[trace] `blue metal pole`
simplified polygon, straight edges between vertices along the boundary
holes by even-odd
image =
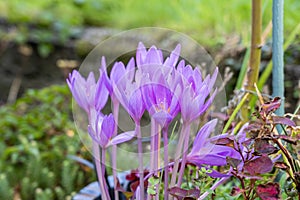
[[[273,14],[272,21],[273,25],[272,34],[272,47],[273,51],[272,58],[273,63],[272,76],[273,76],[272,80],[273,96],[277,96],[281,98],[282,99],[282,103],[280,108],[276,111],[276,114],[282,116],[284,113],[284,75],[283,46],[283,12],[284,0],[273,0],[272,12]]]

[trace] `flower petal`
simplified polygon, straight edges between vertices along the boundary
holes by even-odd
[[[136,53],[136,60],[137,66],[138,68],[143,65],[144,61],[146,57],[147,52],[145,47],[143,43],[141,42],[139,42],[138,47]]]
[[[180,73],[182,73],[183,70],[185,66],[185,62],[186,61],[182,60],[178,63],[177,67],[177,71]]]
[[[118,83],[119,81],[123,79],[124,81],[124,76],[126,73],[125,67],[123,63],[121,62],[116,62],[113,67],[110,74],[111,81],[114,83]]]
[[[194,164],[198,166],[202,166],[203,164],[207,165],[216,166],[223,166],[227,164],[226,159],[226,157],[218,155],[210,154],[204,156],[203,155],[197,156],[191,156],[193,157],[188,156],[187,161]]]
[[[106,104],[108,99],[109,92],[105,84],[106,78],[105,79],[105,74],[101,74],[101,75],[98,81],[96,86],[95,103],[96,110],[100,111],[100,109],[101,111]]]
[[[142,64],[144,65],[153,64],[157,64],[162,65],[162,62],[161,51],[159,50],[154,46],[153,46],[148,50],[147,55],[145,61],[146,62]]]
[[[92,129],[92,125],[88,125],[88,132],[91,138],[99,144],[99,142],[97,138],[96,139],[96,134],[93,128]]]
[[[209,87],[208,87],[210,91],[213,87],[213,86],[215,83],[218,73],[218,68],[216,68],[209,82]]]
[[[110,141],[107,146],[107,147],[111,145],[115,145],[131,140],[136,134],[136,132],[134,131],[129,131],[127,132],[126,132],[119,134],[111,140]]]
[[[155,119],[155,121],[158,123],[163,127],[167,126],[171,121],[173,118],[168,112],[164,111],[160,111],[155,113],[151,116]]]
[[[165,66],[175,67],[179,57],[181,49],[181,45],[179,43],[172,52],[171,51],[170,57],[169,57],[165,60],[164,65]]]
[[[135,63],[134,58],[131,58],[128,63],[126,67],[126,77],[129,81],[133,81],[134,80],[135,70]]]
[[[140,89],[136,89],[130,96],[128,102],[128,107],[126,108],[129,113],[131,113],[131,117],[135,120],[133,121],[139,121],[141,118],[145,110],[145,108],[144,104],[142,100],[142,96],[141,91]]]
[[[101,132],[100,130],[101,137],[103,140],[104,145],[106,145],[107,144],[109,139],[111,138],[114,133],[115,127],[115,123],[114,118],[112,114],[107,115],[109,116],[104,116],[101,126]]]
[[[194,141],[191,153],[189,154],[196,154],[201,151],[201,148],[203,148],[205,143],[206,142],[208,137],[212,131],[215,127],[217,123],[218,120],[216,119],[214,119],[205,124],[200,130],[194,140]]]
[[[202,108],[199,113],[201,114],[206,111],[211,104],[215,97],[217,93],[217,89],[216,88],[214,92],[208,100],[207,100]]]

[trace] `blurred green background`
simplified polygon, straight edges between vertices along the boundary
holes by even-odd
[[[113,0],[33,0],[25,1],[17,0],[1,1],[0,3],[0,16],[12,23],[26,23],[35,24],[41,26],[55,27],[59,29],[66,29],[73,26],[100,26],[111,27],[119,29],[127,29],[144,26],[156,26],[169,28],[183,32],[193,37],[202,44],[207,45],[214,45],[224,43],[226,38],[235,35],[241,36],[244,44],[249,42],[250,31],[251,1],[232,0],[222,1],[196,0],[153,0],[143,1],[129,0],[125,1]],[[286,0],[284,12],[284,29],[287,36],[296,26],[300,20],[299,10],[300,8],[300,2],[295,0]],[[263,27],[265,27],[271,19],[271,14],[272,0],[265,0],[263,3]]]
[[[40,200],[55,199],[68,199],[86,185],[96,179],[93,170],[67,157],[69,155],[75,155],[91,161],[91,156],[80,142],[73,122],[71,106],[71,95],[65,83],[65,77],[70,70],[58,70],[56,61],[60,59],[68,59],[80,63],[86,54],[93,47],[79,42],[83,32],[90,27],[97,27],[105,29],[115,29],[119,31],[138,27],[153,26],[169,28],[189,35],[213,53],[220,66],[229,66],[234,70],[239,70],[245,50],[250,41],[251,15],[251,0],[150,0],[146,1],[130,0],[14,0],[0,0],[0,70],[2,74],[10,79],[0,78],[0,86],[5,98],[1,99],[0,113],[0,199],[8,200],[13,199],[36,199]],[[284,28],[286,39],[300,23],[300,0],[285,0],[284,19]],[[299,68],[300,58],[299,37],[295,38],[292,48],[286,53],[286,60],[290,65],[291,70]],[[291,81],[297,76],[292,70],[285,84],[293,99],[293,103],[297,102],[299,95],[299,90],[295,89],[297,83]],[[10,103],[6,103],[7,92],[18,78],[20,68],[24,68],[20,77],[24,81],[17,86],[17,96]],[[264,0],[263,5],[263,29],[265,29],[271,20],[272,0]],[[270,45],[263,48],[263,65],[270,60]],[[27,89],[39,87],[49,86],[43,89]],[[48,68],[53,71],[42,73]],[[40,82],[33,82],[39,76]],[[237,80],[235,75],[231,81]],[[54,71],[59,72],[57,76]],[[55,83],[60,85],[51,85]]]

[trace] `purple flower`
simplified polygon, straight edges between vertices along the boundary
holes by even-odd
[[[186,67],[182,69],[182,76],[184,77],[184,81],[183,81],[186,85],[182,93],[180,100],[181,111],[183,122],[190,123],[197,118],[208,109],[212,102],[216,94],[217,90],[216,89],[209,99],[207,99],[211,91],[217,76],[218,69],[216,69],[211,79],[209,74],[202,82],[202,77],[200,72],[198,68],[192,70],[190,66],[186,66]]]
[[[175,67],[178,61],[180,52],[180,45],[177,45],[170,55],[164,60],[162,51],[153,46],[147,51],[145,47],[142,43],[139,43],[138,50],[137,48],[136,58],[138,70],[136,72],[136,78],[137,82],[140,82],[143,99],[145,106],[149,113],[161,126],[165,126],[169,124],[174,117],[178,114],[180,110],[179,103],[179,97],[183,88],[181,76],[176,70]]]
[[[162,65],[163,63],[163,54],[161,50],[159,50],[154,46],[153,46],[147,51],[144,45],[140,42],[138,45],[137,51],[136,54],[136,58],[137,66],[139,67],[144,65],[155,64]]]
[[[78,71],[73,71],[69,76],[67,82],[73,95],[79,106],[88,113],[89,119],[88,132],[92,139],[97,154],[100,146],[105,155],[106,148],[128,141],[137,135],[140,181],[140,185],[137,190],[137,198],[143,198],[143,148],[140,121],[146,109],[151,117],[151,138],[151,170],[158,170],[158,165],[159,156],[155,152],[158,148],[160,140],[160,135],[156,134],[158,128],[162,128],[163,139],[164,143],[165,183],[168,183],[168,146],[168,127],[173,119],[180,113],[183,123],[182,133],[178,143],[178,157],[183,149],[188,149],[188,144],[190,133],[190,124],[208,109],[212,102],[217,92],[214,86],[218,72],[217,68],[213,74],[203,77],[199,68],[193,68],[189,65],[186,65],[184,60],[179,61],[181,46],[178,44],[168,57],[164,58],[163,51],[154,46],[147,48],[140,42],[136,52],[136,57],[130,59],[126,66],[123,62],[115,62],[109,75],[108,73],[105,58],[101,59],[100,75],[98,80],[96,80],[92,71],[85,80]],[[182,166],[178,179],[178,183],[180,185],[186,162],[202,167],[218,166],[227,165],[226,157],[239,158],[242,156],[234,149],[225,145],[219,145],[215,143],[219,137],[208,138],[217,124],[217,120],[212,120],[203,126],[195,138],[193,146],[189,154],[185,150],[181,162]],[[136,127],[134,131],[117,134],[117,123],[114,119],[113,114],[103,115],[101,111],[107,103],[108,95],[114,106],[113,112],[116,120],[118,117],[118,109],[120,105],[125,109],[135,122]],[[208,175],[216,177],[224,177],[224,175],[214,171]],[[169,184],[165,184],[165,198],[168,197],[167,190]],[[176,173],[180,160],[176,161],[177,168],[174,167]]]
[[[104,74],[102,74],[99,79],[96,86],[95,102],[95,106],[96,110],[100,112],[103,109],[107,102],[109,94],[109,92],[106,85],[106,78]]]
[[[69,76],[67,80],[68,85],[72,93],[74,98],[80,107],[84,109],[87,113],[92,114],[90,113],[94,110],[100,111],[105,105],[107,101],[108,97],[108,91],[105,85],[105,77],[101,74],[99,79],[96,84],[95,78],[93,72],[90,72],[87,79],[84,79],[81,75],[77,70],[73,70],[73,71]]]
[[[166,66],[174,67],[175,69],[175,65],[176,66],[179,59],[181,49],[181,45],[179,43],[171,53],[169,57],[166,58],[163,65]]]
[[[93,72],[90,72],[87,79],[85,80],[77,70],[73,70],[73,72],[69,74],[69,78],[67,80],[68,85],[72,93],[74,98],[80,107],[84,109],[87,113],[89,113],[90,109],[94,107],[95,107],[95,99],[96,87],[96,83]]]
[[[141,88],[143,99],[145,106],[149,113],[160,125],[164,127],[168,125],[179,112],[180,110],[178,98],[179,98],[179,86],[178,86],[176,91],[174,92],[171,91],[163,80],[159,81],[161,82],[154,83],[149,81],[149,83],[145,83]]]
[[[164,81],[163,86],[155,86],[155,91],[164,86],[163,93],[166,93],[169,88],[173,94],[177,88],[179,81],[181,81],[177,72],[177,76],[170,76],[172,70],[175,75],[175,69],[174,69],[179,57],[180,45],[177,46],[168,58],[164,61],[162,51],[153,46],[148,51],[142,43],[139,43],[136,55],[136,62],[138,70],[135,72],[135,65],[133,57],[126,66],[122,62],[118,62],[113,66],[110,77],[110,82],[112,86],[110,93],[113,99],[114,95],[134,120],[135,122],[139,121],[143,114],[145,109],[144,101],[141,101],[142,97],[142,93],[141,88],[144,88],[144,93],[147,97],[149,92],[153,92],[153,87],[144,87],[145,81],[142,79],[146,79],[150,82],[155,82],[161,84],[162,80]],[[153,107],[153,103],[157,104],[155,108],[162,108],[164,105],[166,109],[172,112],[159,112],[165,109],[156,109],[156,116],[162,122],[163,120],[168,121],[176,115],[179,111],[178,100],[178,94],[176,98],[172,98],[166,94],[168,97],[165,101],[161,95],[152,95],[152,105],[150,105],[148,100],[148,108]],[[154,110],[151,108],[151,113],[154,114]]]
[[[112,138],[113,135],[115,130],[115,122],[112,114],[106,115],[104,116],[100,113],[98,113],[96,117],[90,120],[90,125],[88,125],[88,130],[89,134],[93,140],[99,144],[102,148],[106,148],[112,145],[114,145],[122,143],[132,139],[135,135],[135,131],[131,131],[120,134]]]
[[[98,95],[96,98],[100,101],[105,105],[106,101],[103,100],[108,98],[108,95],[111,95],[112,91],[111,81],[110,80],[107,73],[107,67],[105,57],[102,57],[101,60],[101,66],[99,69],[100,75],[98,83],[99,82],[100,82],[97,88],[97,91],[96,91]],[[98,107],[102,107],[100,106],[98,105]],[[97,109],[100,110],[102,109]]]
[[[147,51],[144,45],[140,42],[137,49],[136,56],[137,67],[140,67],[146,65],[161,65],[169,67],[175,67],[178,61],[180,53],[181,47],[179,43],[171,53],[169,57],[167,57],[164,61],[163,56],[163,52],[155,47],[156,46],[151,46],[149,50]]]
[[[132,58],[127,65],[126,68],[122,62],[117,62],[113,67],[111,74],[111,83],[113,91],[113,94],[126,110],[133,119],[136,122],[140,121],[145,109],[142,99],[141,90],[140,92],[139,85],[140,83],[136,81],[135,70],[134,59]]]
[[[136,122],[140,121],[145,109],[144,106],[142,99],[142,95],[140,90],[136,83],[130,83],[126,82],[123,84],[121,83],[113,85],[114,90],[114,94],[115,94],[118,100],[126,110],[133,119]]]
[[[217,122],[216,118],[203,126],[197,134],[196,138],[194,140],[193,146],[191,151],[187,156],[187,161],[196,165],[200,167],[203,165],[218,166],[222,166],[227,164],[226,159],[226,157],[240,158],[239,154],[235,150],[230,147],[219,145],[218,145],[211,143],[211,140],[214,140],[218,137],[210,139],[208,138],[210,134],[214,129],[217,123]]]
[[[140,42],[136,53],[136,62],[138,70],[137,73],[143,74],[147,74],[147,75],[151,81],[152,80],[157,70],[162,70],[165,77],[170,76],[168,75],[172,73],[172,69],[174,69],[177,64],[179,58],[181,46],[178,44],[175,49],[171,52],[170,56],[168,57],[164,60],[162,51],[153,46],[147,51],[144,45]],[[138,75],[138,77],[143,77],[140,75]]]
[[[110,75],[110,84],[109,91],[111,96],[114,96],[114,90],[113,85],[119,84],[118,83],[121,79],[123,83],[124,81],[129,82],[133,82],[134,78],[135,70],[135,63],[134,58],[131,58],[128,63],[125,69],[125,65],[121,62],[116,62],[113,66]]]

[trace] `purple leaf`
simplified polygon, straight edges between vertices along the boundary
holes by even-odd
[[[257,186],[256,192],[258,196],[259,197],[263,200],[278,200],[280,199],[279,194],[280,196],[280,191],[279,184],[277,183],[269,183],[265,184],[261,184]]]
[[[234,147],[234,140],[229,138],[230,137],[223,137],[225,138],[220,138],[215,141],[212,141],[213,144],[226,146],[230,147]]]
[[[265,154],[269,154],[267,155],[271,154],[276,153],[278,150],[279,149],[270,144],[268,140],[259,138],[257,138],[256,140],[255,138],[254,147],[255,153],[257,153],[258,155]]]
[[[227,164],[236,169],[241,162],[241,160],[229,157],[226,157],[226,160]]]
[[[275,167],[283,170],[286,170],[290,167],[288,165],[283,162],[279,162],[279,161],[274,164]]]
[[[300,138],[295,138],[291,136],[285,135],[277,135],[275,138],[281,139],[289,143],[296,145],[299,139]]]
[[[173,187],[169,189],[169,193],[173,196],[175,196],[178,200],[189,199],[195,199],[199,198],[200,194],[200,190],[195,188],[195,189],[186,190],[178,187]]]
[[[281,124],[289,126],[296,126],[295,122],[288,118],[279,116],[272,116],[273,122],[275,124]]]
[[[245,171],[247,171],[250,175],[263,174],[271,171],[273,167],[273,163],[271,159],[266,155],[263,155],[259,157],[247,162],[245,162],[244,167]]]
[[[253,145],[254,141],[251,137],[250,139],[246,139],[246,140],[242,142],[242,145],[245,147],[250,147],[248,146]]]
[[[230,195],[232,196],[236,196],[244,192],[244,190],[239,188],[240,187],[234,186],[231,191]]]
[[[274,111],[278,109],[279,108],[281,104],[281,100],[280,97],[275,97],[272,101],[264,103],[261,107],[263,112],[266,114],[270,114],[269,113]]]
[[[260,128],[264,125],[259,121],[252,121],[254,122],[250,122],[250,123],[245,129],[245,131],[249,132],[250,131],[255,131],[253,132],[259,131],[262,129]]]
[[[256,138],[261,130],[263,126],[263,125],[260,121],[256,120],[258,121],[251,122],[245,129],[246,132],[250,132],[249,133],[250,138]]]

